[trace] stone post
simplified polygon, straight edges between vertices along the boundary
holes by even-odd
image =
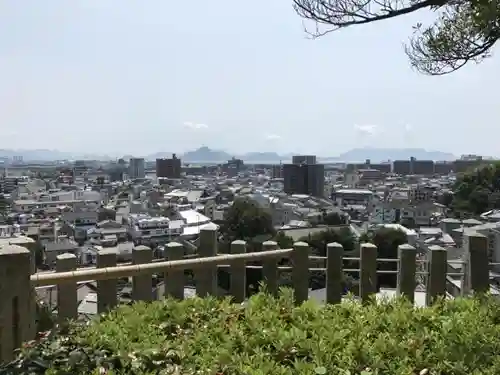
[[[363,243],[360,247],[360,283],[359,287],[360,297],[364,303],[369,300],[371,296],[375,295],[377,291],[377,248],[374,244],[368,243]]]
[[[57,304],[58,320],[60,324],[65,322],[68,320],[75,320],[78,316],[77,284],[75,281],[68,281],[57,284]],[[57,256],[56,261],[56,272],[67,272],[76,270],[76,256],[70,253],[66,253]]]
[[[406,297],[409,301],[413,303],[414,299],[416,284],[416,249],[412,246],[408,244],[403,244],[398,247],[399,269],[397,277],[397,295]]]
[[[165,297],[171,297],[180,300],[184,299],[184,284],[185,278],[183,269],[179,270],[170,269],[165,272],[164,276],[165,284],[164,288],[165,292]],[[182,244],[175,242],[169,242],[165,247],[165,260],[171,261],[182,260],[184,256],[184,247]]]
[[[217,265],[205,265],[197,269],[196,270],[196,285],[197,295],[200,297],[204,297],[210,295],[217,296],[218,292],[217,273]],[[200,245],[198,251],[200,257],[212,257],[217,255],[218,240],[217,235],[217,230],[212,228],[205,228],[200,231]]]
[[[29,250],[23,247],[15,245],[8,245],[0,248],[0,363],[6,362],[13,359],[14,350],[21,347],[22,343],[33,339],[36,331],[35,324],[35,311],[33,311],[33,302],[34,297],[30,279],[31,271],[31,259]]]
[[[151,301],[153,298],[152,277],[148,274],[142,275],[134,276],[132,280],[132,297],[134,301]],[[132,255],[133,265],[152,263],[153,253],[152,249],[146,246],[141,245],[133,248]]]
[[[97,289],[98,311],[99,314],[106,313],[117,305],[118,300],[117,295],[117,280],[97,280]],[[117,254],[116,250],[110,249],[103,249],[98,252],[97,261],[97,267],[100,268],[115,267],[117,263]]]
[[[292,285],[293,283],[295,301],[298,305],[308,300],[309,288],[309,245],[304,242],[296,242],[294,245],[292,255]]]
[[[331,243],[327,245],[327,259],[326,282],[326,299],[327,303],[333,304],[341,302],[342,295],[343,267],[343,248],[341,244],[337,243]]]
[[[431,305],[436,298],[446,296],[446,284],[447,262],[447,253],[445,249],[440,246],[431,245],[428,250],[429,261],[428,270],[429,271],[427,283],[426,300],[426,305]]]
[[[263,267],[263,279],[267,292],[272,295],[277,296],[278,292],[278,258],[267,258],[262,261]],[[278,244],[274,241],[265,241],[262,245],[262,251],[269,251],[278,249]]]
[[[467,276],[469,277],[469,283],[471,290],[475,293],[484,293],[490,290],[489,277],[488,241],[487,237],[477,232],[470,232],[465,234],[467,238],[467,247],[465,250],[468,257],[468,265],[466,265],[469,271]]]
[[[243,258],[242,260],[236,260],[232,262],[230,270],[230,293],[234,299],[235,303],[240,303],[245,300],[246,290],[246,262]],[[231,254],[242,254],[246,253],[246,242],[242,240],[237,240],[232,242],[231,247]]]

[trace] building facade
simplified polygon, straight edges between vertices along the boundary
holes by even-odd
[[[145,178],[145,162],[144,158],[131,158],[129,162],[129,167],[128,174],[129,178],[134,179],[141,178]]]
[[[324,165],[320,164],[307,164],[306,161],[316,161],[316,156],[307,155],[305,156],[294,156],[293,160],[299,163],[288,164],[284,164],[283,167],[284,191],[288,194],[305,194],[320,197],[324,197],[325,171]]]
[[[156,176],[162,178],[172,178],[176,179],[181,178],[181,159],[177,158],[175,153],[174,155],[173,153],[172,158],[168,159],[156,159]]]

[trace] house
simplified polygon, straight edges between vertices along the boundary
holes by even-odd
[[[70,234],[74,237],[76,241],[81,242],[87,239],[87,231],[91,228],[95,227],[98,221],[98,213],[95,211],[79,211],[75,212],[69,212],[62,214],[60,219],[63,224],[63,229],[65,232]]]
[[[50,265],[55,263],[58,255],[67,253],[76,254],[80,246],[75,241],[65,236],[60,236],[53,241],[46,242],[43,246],[44,264]]]
[[[127,240],[128,234],[127,228],[113,220],[105,220],[96,224],[96,226],[91,228],[87,230],[87,238],[101,240],[112,237],[116,238],[116,242],[122,242]]]

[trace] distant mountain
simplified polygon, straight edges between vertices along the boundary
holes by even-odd
[[[239,156],[238,157],[245,161],[258,163],[259,162],[278,162],[284,158],[285,157],[281,156],[275,152],[251,152],[243,155]]]
[[[401,160],[406,160],[414,157],[418,160],[425,160],[446,161],[458,159],[457,157],[450,153],[438,151],[429,151],[419,148],[356,148],[339,155],[340,156],[333,158],[339,161],[348,162],[363,162],[367,159],[374,162]]]
[[[422,160],[455,160],[456,156],[450,153],[438,151],[429,151],[419,148],[355,148],[338,156],[326,157],[318,157],[319,162],[323,163],[334,162],[364,162],[367,158],[374,162],[378,162],[392,160],[406,160],[413,156],[417,159]],[[221,163],[225,162],[233,157],[239,158],[248,163],[286,163],[290,161],[293,154],[289,153],[281,155],[275,152],[251,152],[239,155],[233,155],[221,150],[214,150],[204,146],[196,150],[190,151],[183,154],[177,154],[182,161],[190,163],[194,162]],[[21,156],[27,161],[79,160],[77,159],[90,160],[110,160],[116,158],[106,155],[102,155],[64,152],[56,150],[40,149],[30,150],[20,149],[16,150],[8,149],[0,149],[0,158],[6,157],[12,160],[14,156]],[[167,152],[157,152],[143,157],[149,160],[154,160],[158,158],[171,158],[173,153]],[[131,155],[127,155],[126,159],[130,159]]]
[[[202,147],[196,150],[187,152],[183,154],[181,158],[183,162],[224,162],[232,158],[233,156],[223,151],[216,150],[212,150],[207,147]]]

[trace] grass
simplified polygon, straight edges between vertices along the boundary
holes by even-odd
[[[432,307],[416,309],[404,300],[365,305],[352,301],[325,307],[310,301],[298,307],[294,307],[291,290],[284,290],[277,299],[263,293],[252,296],[246,307],[211,298],[196,298],[178,302],[167,300],[121,308],[85,326],[72,326],[69,331],[52,335],[38,343],[33,343],[22,350],[19,360],[12,364],[22,370],[19,374],[44,373],[55,375],[102,374],[197,374],[218,375],[303,374],[382,375],[441,374],[500,375],[500,303],[492,297],[461,299],[440,302]]]

